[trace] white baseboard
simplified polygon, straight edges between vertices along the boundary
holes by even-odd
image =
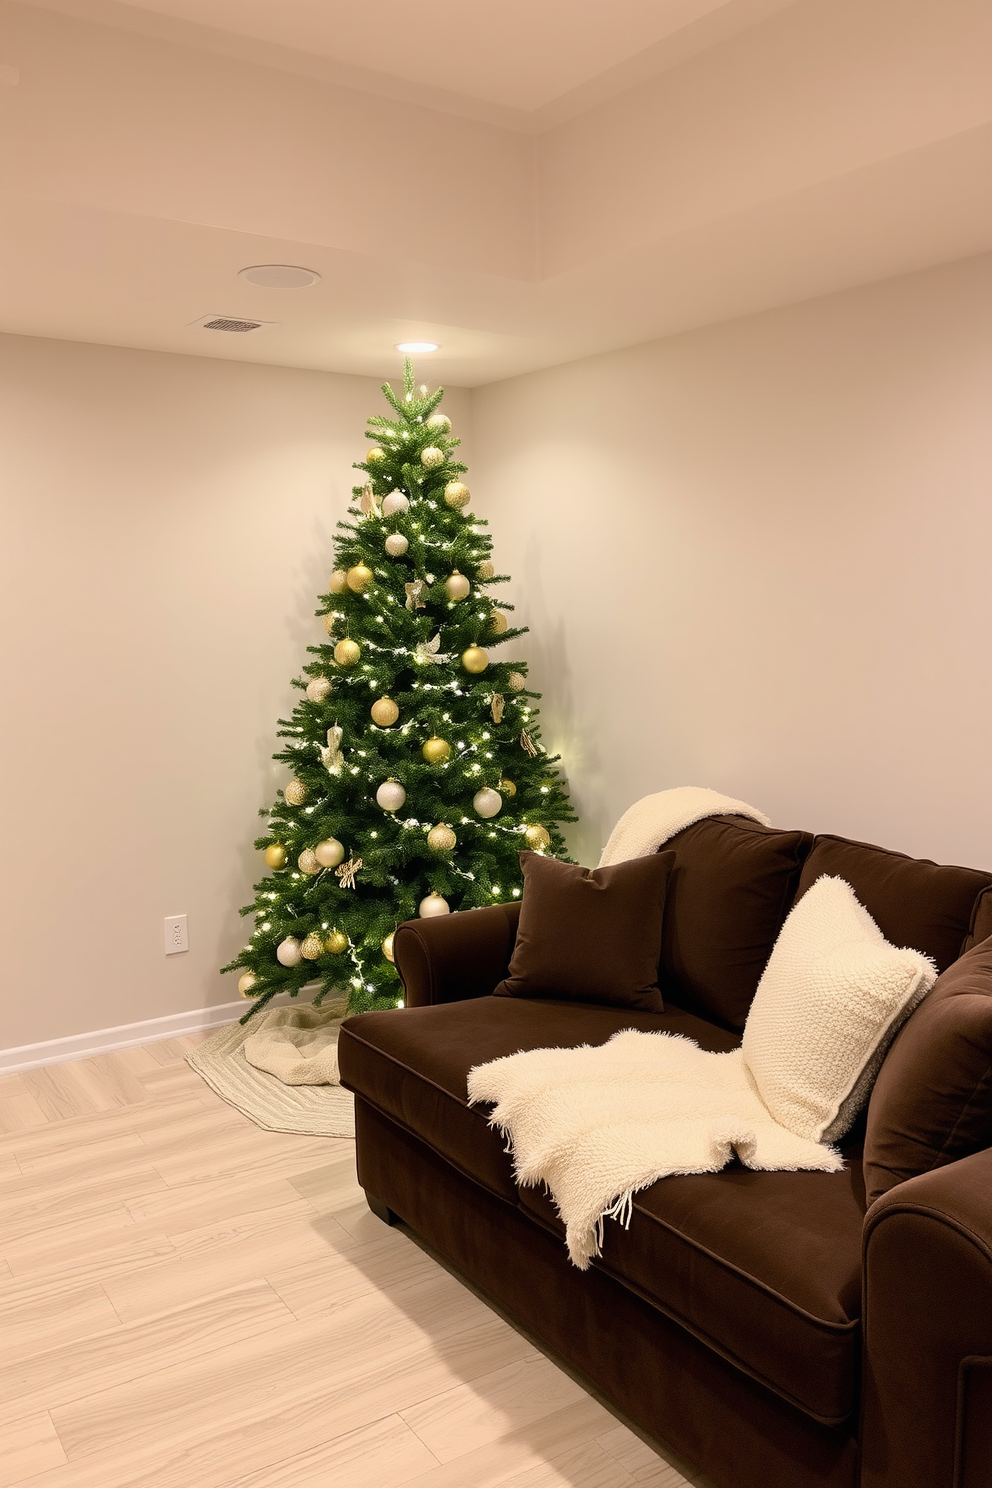
[[[241,999],[233,1002],[42,1042],[0,1050],[0,1075],[13,1074],[36,1067],[91,1057],[120,1049],[205,1031],[233,1022],[244,1014],[247,1003]],[[271,999],[274,1004],[289,1003],[289,997]],[[317,989],[308,984],[303,993]]]

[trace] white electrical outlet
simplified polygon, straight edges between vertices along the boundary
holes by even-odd
[[[166,955],[189,951],[188,936],[187,914],[164,917],[164,947]]]

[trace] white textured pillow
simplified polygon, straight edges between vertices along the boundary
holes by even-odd
[[[816,1141],[833,1141],[844,1135],[868,1097],[884,1056],[898,1029],[934,983],[938,971],[930,958],[915,950],[892,947],[844,879],[824,875],[813,884],[789,914],[778,937],[752,1003],[743,1038],[744,1060],[771,1115],[794,1134]]]

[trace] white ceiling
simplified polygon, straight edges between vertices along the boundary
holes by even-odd
[[[437,339],[432,375],[468,386],[988,250],[992,245],[992,114],[986,70],[992,14],[986,0],[780,0],[618,0],[609,10],[561,0],[511,0],[485,11],[473,0],[436,0],[429,13],[388,0],[371,9],[294,0],[0,0],[0,330],[375,376],[393,373],[398,339]],[[262,262],[294,262],[320,271],[322,283],[303,291],[259,289],[237,278],[241,267]],[[205,331],[193,324],[209,314],[258,318],[273,324],[248,338]]]

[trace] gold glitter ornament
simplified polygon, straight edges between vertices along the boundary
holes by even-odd
[[[399,716],[399,709],[395,701],[388,697],[382,697],[373,704],[370,710],[371,716],[375,724],[382,728],[387,728],[394,724]]]
[[[434,469],[439,467],[445,463],[446,457],[444,451],[435,446],[427,446],[422,451],[420,457],[421,462],[427,469]]]
[[[491,613],[489,624],[490,632],[495,635],[503,634],[508,629],[508,622],[505,613],[495,608]]]
[[[306,695],[309,700],[315,703],[322,703],[331,692],[332,686],[330,679],[323,677],[315,677],[307,684]]]
[[[426,427],[433,430],[437,430],[443,433],[447,433],[451,427],[451,419],[445,414],[437,412],[429,416],[426,422]]]
[[[523,674],[516,672],[512,672],[508,679],[508,684],[511,689],[515,691],[520,691],[526,687],[526,679]]]
[[[499,789],[502,794],[511,798],[515,796],[517,792],[517,785],[511,780],[504,777],[499,781]]]
[[[450,744],[445,740],[436,736],[432,736],[424,744],[421,751],[423,758],[429,763],[434,764],[443,762],[450,756],[451,750]]]
[[[307,799],[307,788],[301,780],[295,778],[286,785],[284,792],[284,798],[287,803],[294,806],[301,806]]]
[[[431,829],[427,836],[427,844],[430,850],[439,853],[450,852],[456,845],[456,835],[448,824],[438,824]]]
[[[322,616],[322,622],[325,630],[328,635],[332,635],[337,619],[336,613],[328,612]]]
[[[550,845],[550,836],[545,827],[539,824],[531,824],[526,827],[525,837],[528,847],[535,851],[542,851]]]
[[[297,861],[299,870],[304,874],[310,876],[318,874],[321,870],[321,865],[312,849],[304,849],[299,855]]]
[[[470,490],[463,482],[457,480],[447,483],[444,493],[444,499],[447,505],[455,510],[461,510],[470,503],[471,495]]]
[[[349,667],[357,663],[361,655],[361,649],[355,641],[349,638],[344,638],[335,645],[333,654],[336,662],[343,667]]]
[[[351,567],[347,572],[346,578],[348,589],[356,594],[364,592],[372,583],[374,578],[373,571],[361,560],[359,563]]]
[[[394,953],[394,934],[392,932],[382,940],[381,947],[384,957],[393,965],[395,960]]]
[[[345,851],[342,843],[333,837],[319,842],[314,850],[314,854],[321,867],[328,868],[334,868],[343,860]]]
[[[461,660],[466,671],[475,674],[480,674],[488,667],[489,661],[487,652],[479,646],[471,646],[462,653]]]
[[[494,565],[489,559],[485,559],[477,566],[477,578],[481,581],[486,582],[492,579],[495,573]]]
[[[257,978],[253,972],[249,971],[241,976],[237,984],[239,993],[242,997],[247,998],[250,996],[251,990],[256,984]]]
[[[300,947],[301,955],[304,959],[315,961],[323,954],[324,944],[321,936],[316,932],[310,932],[304,939]]]
[[[264,852],[264,859],[268,867],[274,870],[280,869],[285,865],[287,858],[286,847],[279,842],[268,846]]]
[[[444,586],[446,595],[449,601],[456,602],[462,600],[468,596],[471,587],[468,579],[456,569],[447,579]]]
[[[373,446],[367,451],[365,463],[370,464],[380,463],[387,458],[385,450],[377,446]]]
[[[329,592],[333,595],[340,595],[347,591],[347,576],[345,570],[340,569],[335,571],[331,574],[328,586]]]
[[[505,708],[505,699],[503,695],[498,693],[494,693],[491,699],[491,713],[494,723],[499,724],[502,720]]]
[[[392,533],[386,537],[384,547],[387,554],[391,557],[402,557],[409,549],[409,540],[401,533]]]
[[[325,948],[328,953],[334,955],[342,954],[347,948],[349,943],[348,936],[339,930],[335,929],[328,936],[325,943]]]

